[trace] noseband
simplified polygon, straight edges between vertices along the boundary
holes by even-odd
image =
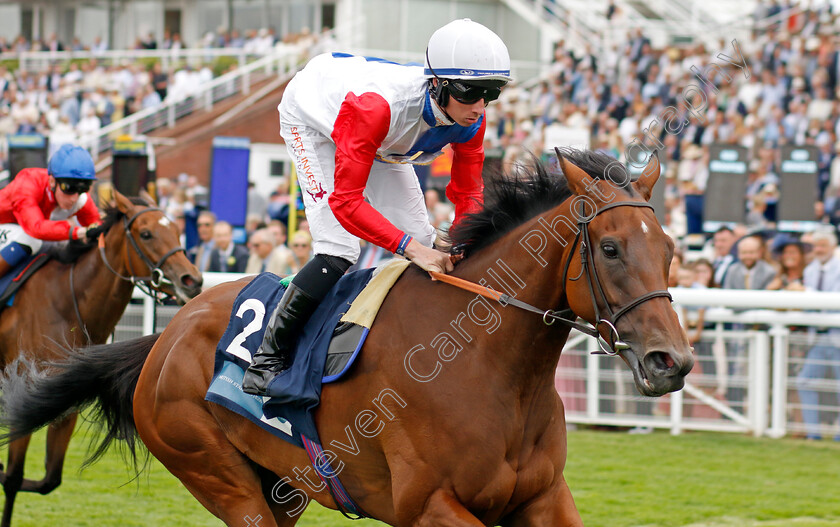
[[[183,247],[177,247],[170,250],[155,263],[141,250],[131,231],[132,224],[139,216],[147,212],[156,211],[163,213],[161,209],[153,207],[148,207],[134,214],[131,218],[123,217],[123,222],[125,234],[131,246],[150,271],[150,275],[142,277],[134,276],[130,258],[126,257],[126,264],[129,269],[130,276],[124,276],[114,269],[109,263],[105,253],[104,233],[99,236],[98,247],[103,261],[108,269],[119,278],[131,282],[149,296],[156,297],[152,289],[157,289],[162,285],[164,278],[162,267],[169,257],[179,252],[187,253]]]
[[[608,204],[588,216],[581,212],[578,216],[578,224],[579,228],[564,266],[563,275],[564,289],[566,283],[571,262],[574,257],[575,246],[579,246],[581,269],[577,276],[568,280],[577,281],[585,274],[595,317],[594,325],[584,324],[577,322],[577,316],[571,308],[560,310],[543,310],[503,293],[446,274],[434,272],[429,273],[436,279],[479,294],[497,301],[504,306],[510,305],[542,315],[543,322],[548,326],[557,322],[596,338],[601,349],[600,354],[614,355],[631,347],[620,338],[616,325],[620,318],[634,308],[651,299],[661,297],[673,300],[668,290],[657,290],[642,295],[614,311],[607,299],[595,268],[593,251],[588,226],[595,217],[608,210],[622,206],[653,208],[648,202],[621,201]],[[606,341],[602,338],[599,329],[602,323],[609,328],[609,336],[612,342]],[[605,312],[603,316],[599,307],[599,299],[603,302]]]

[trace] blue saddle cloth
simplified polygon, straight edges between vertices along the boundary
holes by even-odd
[[[322,382],[338,380],[335,375],[325,377],[324,373],[328,347],[341,318],[372,277],[373,268],[346,274],[328,294],[298,336],[294,351],[292,366],[277,377],[269,386],[271,397],[262,397],[244,393],[241,388],[242,379],[254,353],[260,345],[270,317],[286,289],[276,275],[269,273],[260,274],[240,292],[235,301],[230,322],[217,347],[215,358],[214,375],[205,398],[247,418],[269,432],[297,446],[304,447],[302,436],[318,442],[318,436],[314,421],[314,412],[320,401]]]

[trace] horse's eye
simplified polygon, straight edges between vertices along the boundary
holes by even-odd
[[[141,239],[146,240],[150,240],[154,237],[153,236],[151,232],[147,230],[143,230],[145,231],[141,231],[140,235]]]
[[[611,243],[605,243],[602,247],[602,251],[604,255],[608,258],[613,259],[618,258],[618,251],[615,245]]]

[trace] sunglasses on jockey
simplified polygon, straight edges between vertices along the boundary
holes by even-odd
[[[72,179],[56,179],[57,187],[64,193],[68,195],[79,194],[86,193],[91,187],[93,182],[92,180]]]
[[[471,105],[483,100],[485,105],[499,98],[502,88],[507,82],[496,80],[486,80],[478,79],[469,81],[458,79],[440,78],[432,67],[429,58],[429,52],[427,47],[426,52],[426,63],[431,73],[437,80],[439,84],[436,97],[439,103],[445,104],[445,96],[441,98],[444,94],[443,89],[453,99],[462,104]]]
[[[486,104],[498,99],[501,93],[501,87],[480,86],[459,80],[449,79],[442,79],[441,86],[448,90],[451,97],[459,103],[467,105],[471,105],[483,99]]]

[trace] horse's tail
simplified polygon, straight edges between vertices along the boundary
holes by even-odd
[[[133,394],[143,365],[160,333],[111,344],[92,346],[76,350],[66,349],[67,358],[39,366],[20,358],[8,366],[0,379],[0,424],[9,430],[0,435],[0,443],[5,443],[28,435],[69,413],[79,411],[94,403],[92,412],[86,417],[104,427],[105,434],[97,446],[93,446],[85,465],[93,463],[103,455],[114,440],[123,440],[132,461],[137,465],[136,448],[138,438],[133,415]]]

